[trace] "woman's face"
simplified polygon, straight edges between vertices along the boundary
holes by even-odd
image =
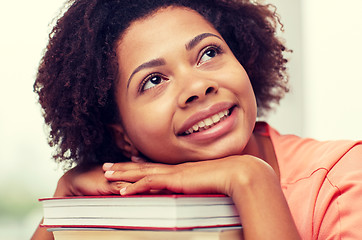
[[[118,43],[117,51],[119,66],[120,80],[117,86],[116,98],[122,121],[122,127],[135,148],[154,161],[173,164],[183,162],[213,159],[241,153],[248,142],[256,120],[256,103],[253,91],[248,77],[244,69],[237,60],[217,30],[199,14],[189,9],[176,7],[171,7],[160,10],[155,14],[131,24]]]

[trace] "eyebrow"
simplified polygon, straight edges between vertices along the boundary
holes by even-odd
[[[131,80],[135,74],[144,69],[149,68],[165,65],[166,63],[165,59],[161,58],[157,58],[144,63],[139,66],[133,71],[128,80],[127,84],[127,88],[129,87]],[[204,39],[208,37],[216,37],[222,40],[220,36],[210,33],[203,33],[201,34],[200,34],[191,39],[185,46],[186,50],[189,51],[191,50]]]
[[[200,34],[196,36],[188,42],[185,46],[186,50],[189,51],[191,50],[204,39],[208,37],[216,37],[220,39],[221,40],[222,40],[220,36],[210,33],[204,33]]]
[[[142,64],[135,69],[132,73],[128,80],[127,84],[127,88],[128,88],[132,78],[136,73],[144,69],[149,68],[165,65],[166,63],[166,61],[162,58],[157,58],[159,59],[154,59]]]

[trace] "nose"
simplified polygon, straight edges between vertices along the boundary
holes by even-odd
[[[183,108],[186,107],[191,104],[198,101],[202,101],[209,95],[213,94],[217,92],[219,87],[218,85],[215,81],[203,78],[195,77],[194,78],[183,81],[183,86],[184,86],[181,91],[179,98],[179,106]]]

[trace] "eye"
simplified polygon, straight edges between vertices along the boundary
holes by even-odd
[[[208,61],[217,56],[221,51],[220,47],[216,46],[209,46],[203,51],[199,61],[198,64],[199,65],[203,64],[203,63]]]
[[[143,82],[141,84],[140,91],[142,92],[157,86],[157,85],[161,84],[166,81],[167,81],[167,78],[161,75],[156,73],[157,74],[152,74],[145,78]]]

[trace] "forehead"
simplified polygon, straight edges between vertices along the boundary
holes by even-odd
[[[181,41],[187,41],[194,36],[204,32],[214,33],[215,34],[220,35],[210,22],[208,22],[205,18],[195,11],[191,9],[182,7],[167,7],[167,8],[159,10],[147,17],[133,22],[124,33],[122,37],[118,42],[117,52],[121,54],[127,52],[131,49],[136,49],[140,51],[159,46],[158,52],[159,50],[160,52],[163,46],[170,45],[170,41],[180,40]]]
[[[153,13],[132,23],[125,32],[122,39],[127,38],[128,35],[132,35],[133,32],[141,33],[145,34],[153,32],[160,32],[163,30],[169,30],[168,27],[176,27],[180,30],[183,28],[187,29],[201,27],[201,26],[210,28],[214,29],[211,23],[210,23],[202,16],[197,12],[189,8],[183,7],[173,6],[168,7],[157,10]]]

